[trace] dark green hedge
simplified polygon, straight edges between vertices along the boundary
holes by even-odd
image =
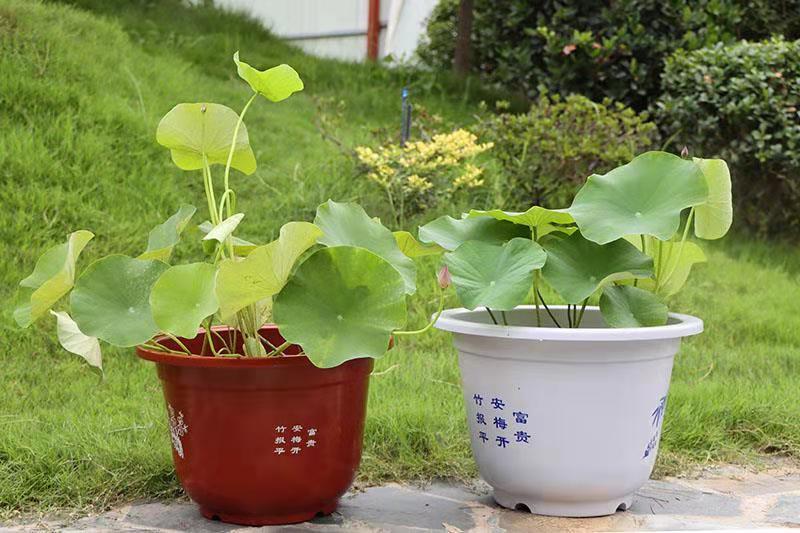
[[[534,97],[540,86],[556,93],[580,93],[598,102],[608,97],[640,110],[648,107],[657,98],[665,58],[679,48],[692,50],[721,42],[730,42],[740,39],[763,39],[777,33],[793,38],[800,38],[800,0],[612,0],[602,1],[580,0],[475,0],[473,36],[473,68],[486,80]],[[442,0],[431,17],[428,27],[428,42],[420,47],[419,53],[424,62],[438,68],[451,68],[455,35],[455,15],[459,0]]]
[[[737,219],[748,227],[763,232],[784,234],[789,230],[800,233],[800,42],[777,39],[758,43],[743,42],[729,46],[715,46],[691,52],[677,52],[667,61],[663,79],[663,95],[658,105],[657,116],[659,125],[677,146],[687,145],[691,152],[701,153],[705,157],[716,155],[726,158],[732,170],[734,197],[738,202]]]
[[[483,118],[472,128],[482,142],[492,142],[494,146],[489,152],[495,162],[491,170],[499,174],[499,204],[508,209],[525,210],[534,204],[553,208],[567,207],[586,177],[593,173],[604,173],[631,160],[635,155],[658,146],[658,132],[646,113],[639,114],[617,102],[606,101],[595,103],[580,95],[572,95],[565,97],[541,95],[528,112],[520,114],[504,113]]]

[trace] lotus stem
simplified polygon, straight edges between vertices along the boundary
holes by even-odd
[[[680,243],[677,256],[672,267],[669,272],[665,278],[668,281],[674,273],[680,261],[684,246],[686,239],[687,241],[688,233],[689,229],[693,220],[695,210],[693,206],[689,212]]]
[[[235,150],[237,138],[245,115],[253,101],[254,101],[259,94],[255,91],[243,108],[240,114],[235,127],[227,160],[224,175],[224,187],[226,192],[230,189],[229,184],[229,178],[232,161]],[[227,205],[227,215],[232,216],[232,206],[229,199]],[[222,219],[222,213],[220,209],[220,219]]]
[[[550,317],[551,319],[558,328],[562,327],[556,319],[543,298],[537,288],[537,295],[538,297],[541,301],[547,313]]]
[[[427,325],[422,328],[417,330],[407,331],[396,331],[392,334],[396,336],[401,335],[415,335],[424,333],[428,331],[438,320],[442,313],[444,308],[445,292],[444,290],[440,290],[440,295],[438,308],[436,313]]]
[[[589,297],[587,297],[583,302],[579,313],[577,317],[577,323],[575,327],[578,328],[580,327],[584,315],[585,309],[589,299]]]
[[[541,320],[539,300],[538,293],[538,281],[539,271],[535,270],[533,274],[533,284],[534,300],[536,317],[537,327],[541,327]],[[538,242],[538,234],[537,229],[534,225],[531,229],[532,238],[534,242]],[[523,151],[524,153],[527,149],[527,140]]]
[[[202,153],[203,167],[202,169],[204,181],[204,187],[209,210],[209,214],[212,224],[216,225],[220,222],[216,208],[216,202],[211,173],[206,154]]]
[[[163,333],[176,343],[186,354],[187,355],[193,355],[191,352],[179,338],[174,335],[170,333],[165,331]]]
[[[166,353],[170,353],[184,355],[183,352],[173,350],[159,344],[155,343],[142,343],[141,346],[153,350]]]
[[[282,355],[284,351],[292,345],[292,343],[288,341],[286,341],[270,352],[267,356],[268,357],[276,357]]]

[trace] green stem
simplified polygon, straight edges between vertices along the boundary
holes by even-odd
[[[246,103],[240,114],[235,127],[227,160],[224,175],[224,188],[226,193],[230,189],[229,184],[229,178],[232,161],[235,151],[238,134],[243,122],[243,119],[250,106],[259,94],[255,91],[250,99]],[[227,216],[232,216],[232,206],[228,198],[227,205]],[[220,211],[220,219],[222,214]]]
[[[259,332],[258,334],[264,344],[266,344],[270,351],[273,351],[277,349],[274,345]]]
[[[485,307],[485,308],[492,320],[495,325],[499,325],[494,315],[489,307]]]
[[[568,327],[571,328],[573,327],[572,312],[572,308],[571,304],[567,304],[567,313]]]
[[[503,321],[503,325],[508,326],[508,323],[505,311],[503,310],[501,310],[501,316]]]
[[[181,349],[183,349],[187,355],[193,355],[191,352],[185,345],[182,341],[172,334],[168,332],[162,332],[168,337],[179,345]]]
[[[221,214],[224,206],[230,199],[232,197],[234,206],[236,201],[236,196],[235,192],[231,189],[227,189],[223,194],[219,203],[219,213]],[[230,216],[232,215],[227,215]]]
[[[688,236],[689,229],[692,223],[695,211],[693,206],[690,210],[684,229],[677,256],[672,267],[669,272],[665,278],[665,280],[669,280],[674,273],[680,261],[684,246]]]
[[[536,317],[537,327],[541,327],[541,320],[539,300],[538,293],[538,281],[539,271],[535,270],[533,278],[533,284],[534,300]],[[534,225],[532,228],[532,237],[534,242],[538,241],[537,229]],[[524,148],[527,149],[527,140]]]
[[[579,328],[582,321],[587,303],[588,303],[589,297],[587,297],[583,302],[580,311],[579,315],[578,313],[576,328]]]
[[[232,355],[235,354],[238,338],[238,334],[239,330],[235,327],[231,327],[231,341],[230,345],[226,344],[228,350]]]
[[[153,350],[166,353],[185,355],[184,352],[173,350],[159,344],[153,343],[142,343],[141,346]]]
[[[204,181],[204,187],[208,204],[209,214],[212,224],[215,225],[219,223],[218,212],[217,214],[215,195],[213,187],[213,181],[210,169],[206,155],[203,152],[202,156],[203,160],[203,167],[202,169]]]
[[[215,356],[219,356],[219,353],[214,344],[211,331],[212,331],[212,322],[211,318],[208,318],[205,325],[205,338],[207,343],[210,348],[213,355]]]
[[[279,356],[288,348],[293,344],[289,341],[285,341],[284,343],[277,347],[268,354],[267,357],[275,357]]]
[[[396,331],[392,334],[396,336],[401,335],[414,335],[421,334],[426,332],[434,325],[441,315],[443,311],[444,305],[445,295],[445,291],[441,289],[438,309],[436,313],[429,323],[424,327],[420,329],[416,330],[408,331]]]
[[[537,289],[537,293],[538,297],[541,301],[548,315],[549,315],[551,319],[558,328],[562,327],[556,319],[538,290]]]
[[[657,294],[660,288],[661,280],[661,273],[663,268],[662,261],[662,250],[663,248],[661,239],[656,241],[657,251],[656,269],[655,276],[655,286],[654,293]]]

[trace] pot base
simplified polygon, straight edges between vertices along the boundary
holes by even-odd
[[[566,517],[594,517],[612,515],[619,510],[624,511],[630,508],[632,501],[633,494],[606,501],[582,502],[560,502],[531,500],[524,497],[520,497],[498,490],[494,490],[493,495],[494,500],[501,506],[513,510],[522,510],[525,506],[533,514],[549,516]]]
[[[285,514],[255,515],[240,515],[218,512],[201,507],[200,510],[202,516],[210,520],[219,521],[226,523],[248,526],[261,526],[295,524],[310,521],[317,517],[330,515],[335,511],[338,505],[338,499],[330,503],[323,505],[317,512],[301,512]]]

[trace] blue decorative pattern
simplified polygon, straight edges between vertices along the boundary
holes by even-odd
[[[529,414],[521,410],[512,410],[501,396],[486,395],[479,393],[470,394],[475,411],[475,420],[477,425],[487,426],[477,431],[475,443],[484,446],[490,446],[495,449],[502,450],[510,449],[519,446],[527,446],[532,443],[533,435],[529,432],[528,425]],[[501,413],[491,414],[492,411],[505,411],[507,407],[512,412],[510,417]],[[492,423],[487,424],[487,413]],[[484,397],[488,402],[484,407]]]
[[[666,396],[661,396],[655,409],[651,414],[651,425],[654,429],[654,432],[647,444],[642,459],[648,458],[655,450],[658,444],[664,415],[666,406]]]

